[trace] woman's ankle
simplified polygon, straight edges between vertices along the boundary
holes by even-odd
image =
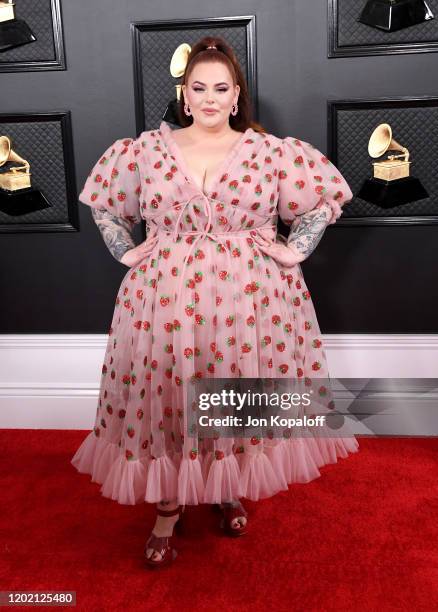
[[[176,500],[163,500],[156,505],[157,510],[163,510],[167,512],[169,511],[176,510],[179,506],[179,505]]]
[[[225,502],[223,502],[219,505],[222,507],[235,507],[242,504],[241,503],[238,499],[233,499],[233,500]]]
[[[157,515],[153,531],[157,536],[162,537],[169,537],[173,534],[173,530],[175,525],[178,520],[179,516],[177,515],[172,516],[168,517],[164,517],[159,515]]]

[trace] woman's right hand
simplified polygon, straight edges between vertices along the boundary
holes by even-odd
[[[126,251],[120,260],[120,262],[126,265],[131,268],[136,265],[144,259],[151,251],[155,245],[158,237],[154,235],[149,237],[143,242],[134,248]]]

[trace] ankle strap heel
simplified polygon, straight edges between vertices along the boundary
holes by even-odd
[[[175,560],[178,552],[171,546],[172,536],[164,537],[158,537],[152,532],[146,544],[144,551],[145,560],[149,567],[161,567],[167,565]],[[180,515],[174,526],[174,531],[181,533],[182,531],[182,526],[181,522],[182,514],[185,508],[184,506],[179,506],[172,510],[164,510],[157,508],[157,515],[166,517]],[[161,555],[161,559],[157,560],[152,560],[153,554],[149,557],[147,556],[146,552],[149,547]]]
[[[164,510],[157,508],[157,513],[159,516],[170,517],[168,516],[173,516],[182,512],[182,506],[177,506],[175,509],[171,510]]]

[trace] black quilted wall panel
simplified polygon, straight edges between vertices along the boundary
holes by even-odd
[[[329,56],[335,57],[339,55],[362,55],[396,53],[404,53],[438,51],[438,3],[434,0],[426,0],[435,18],[409,27],[392,32],[387,32],[357,21],[366,4],[366,0],[328,0],[329,14],[329,27],[330,33]]]
[[[39,70],[63,70],[65,67],[63,34],[61,18],[61,0],[19,0],[15,5],[15,17],[25,21],[37,40],[5,50],[0,53],[0,72]]]
[[[340,103],[333,102],[329,107],[329,119],[333,120],[334,128],[333,133],[329,132],[329,147],[332,157],[336,159],[351,187],[354,195],[358,193],[365,179],[374,175],[372,163],[377,160],[368,155],[368,141],[375,127],[382,123],[387,123],[391,126],[393,138],[400,144],[408,148],[410,155],[410,175],[419,179],[428,193],[429,197],[406,204],[385,209],[357,197],[345,208],[342,221],[351,218],[366,219],[369,223],[384,218],[397,221],[399,217],[416,217],[417,222],[438,221],[438,174],[435,170],[438,166],[438,99],[426,101],[376,101],[367,103],[353,102]],[[388,154],[384,154],[381,159],[386,158]]]
[[[23,231],[35,229],[38,225],[42,226],[46,224],[58,226],[60,231],[64,224],[72,229],[76,222],[76,214],[74,186],[74,169],[67,152],[70,145],[71,136],[67,126],[63,125],[66,132],[64,139],[62,121],[65,116],[42,119],[28,117],[25,121],[17,115],[14,121],[6,120],[0,115],[0,135],[5,135],[10,138],[13,150],[30,163],[31,181],[32,187],[41,191],[49,203],[51,207],[18,216],[8,215],[0,210],[0,232],[11,230],[11,226],[16,226],[14,231]],[[69,178],[71,184],[68,190]],[[46,226],[45,231],[51,231]]]
[[[254,27],[254,19],[248,19],[223,20],[222,24],[212,20],[211,27],[205,27],[207,22],[189,21],[185,25],[177,22],[162,24],[158,27],[153,24],[138,25],[135,30],[135,37],[136,87],[137,129],[138,133],[144,130],[151,129],[159,124],[162,119],[165,108],[163,103],[176,98],[175,85],[179,80],[172,77],[169,70],[172,56],[179,44],[186,43],[191,45],[204,36],[221,36],[232,45],[248,83],[250,94],[256,109],[257,105],[256,86],[253,71],[253,63],[255,50],[251,44],[251,34]]]

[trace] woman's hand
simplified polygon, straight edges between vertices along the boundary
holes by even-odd
[[[120,262],[126,265],[131,268],[139,263],[148,255],[149,255],[152,249],[155,245],[158,237],[155,235],[149,237],[143,242],[134,248],[128,250],[124,254],[120,260]]]

